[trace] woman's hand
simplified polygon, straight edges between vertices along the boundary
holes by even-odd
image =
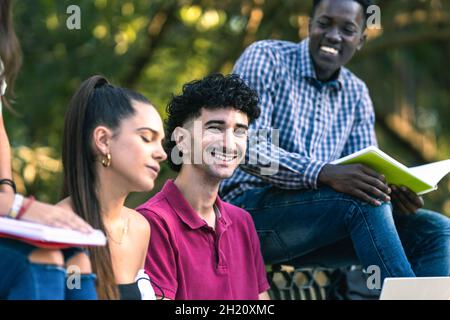
[[[31,205],[21,218],[23,220],[42,224],[47,225],[52,227],[56,227],[76,230],[85,233],[89,233],[93,231],[93,228],[75,213],[72,211],[67,209],[37,201],[34,201]]]

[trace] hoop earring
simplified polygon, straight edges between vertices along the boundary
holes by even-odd
[[[111,155],[110,153],[106,153],[108,154],[104,156],[103,157],[101,161],[102,164],[105,168],[110,166],[111,164]]]

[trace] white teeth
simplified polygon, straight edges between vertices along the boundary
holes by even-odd
[[[221,153],[214,152],[212,155],[216,158],[221,161],[224,161],[229,162],[235,159],[235,156],[233,155],[228,155]]]
[[[331,54],[336,55],[338,54],[338,50],[335,49],[330,47],[323,46],[320,48],[323,52],[324,51]]]

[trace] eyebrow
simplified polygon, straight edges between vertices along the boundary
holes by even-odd
[[[323,15],[317,17],[317,21],[318,20],[322,18],[328,19],[329,20],[333,20],[333,17],[328,16],[325,12],[324,14],[321,14]],[[358,28],[359,28],[359,25],[353,21],[349,20],[347,20],[343,23],[348,24],[350,24]]]
[[[149,127],[142,127],[135,130],[138,131],[149,131],[158,136],[160,136],[160,133],[156,130]]]
[[[226,123],[222,120],[211,120],[207,122],[206,121],[205,126],[207,126],[213,124],[223,125]],[[244,124],[238,123],[237,122],[236,127],[240,128],[244,128],[244,129],[248,130],[248,126]]]
[[[352,21],[346,21],[345,23],[348,27],[348,25],[352,26],[356,28],[360,28],[359,25],[356,24]]]

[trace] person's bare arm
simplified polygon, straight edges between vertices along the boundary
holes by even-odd
[[[22,220],[25,220],[51,226],[73,229],[84,232],[91,232],[92,228],[83,220],[71,210],[58,207],[43,203],[44,202],[34,201],[22,217]],[[12,179],[11,166],[10,147],[9,142],[3,123],[2,117],[0,114],[0,179]],[[14,192],[10,185],[0,185],[0,216],[6,216],[10,210],[14,199]],[[25,202],[29,200],[26,198]]]
[[[50,226],[71,229],[87,233],[92,232],[93,228],[71,210],[37,201],[34,201],[20,219],[23,220],[37,223]],[[0,192],[0,216],[6,216],[11,208],[15,194],[4,193]],[[30,201],[25,197],[24,202]]]
[[[268,291],[265,291],[259,294],[259,300],[271,300],[270,297],[268,293]]]
[[[6,192],[0,192],[0,216],[6,216],[11,208],[14,198],[14,194],[11,192],[12,193]]]
[[[21,220],[26,220],[50,226],[71,229],[87,233],[93,232],[93,228],[80,217],[75,213],[71,210],[62,208],[58,206],[52,205],[37,201],[35,201],[29,208],[26,213],[22,216]]]
[[[150,244],[151,228],[149,222],[138,213],[136,212],[138,214],[141,221],[142,230],[141,231],[140,230],[143,243],[143,247],[145,247],[145,253],[147,253],[148,247]],[[155,294],[156,300],[173,300],[168,298],[156,295]],[[145,267],[146,254],[144,254],[141,269],[144,269]]]
[[[130,210],[131,213],[136,221],[136,227],[135,231],[138,235],[139,242],[137,245],[139,250],[142,254],[141,264],[139,269],[145,269],[145,263],[147,255],[148,247],[150,244],[150,240],[151,230],[149,222],[144,218],[141,214],[134,210]]]

